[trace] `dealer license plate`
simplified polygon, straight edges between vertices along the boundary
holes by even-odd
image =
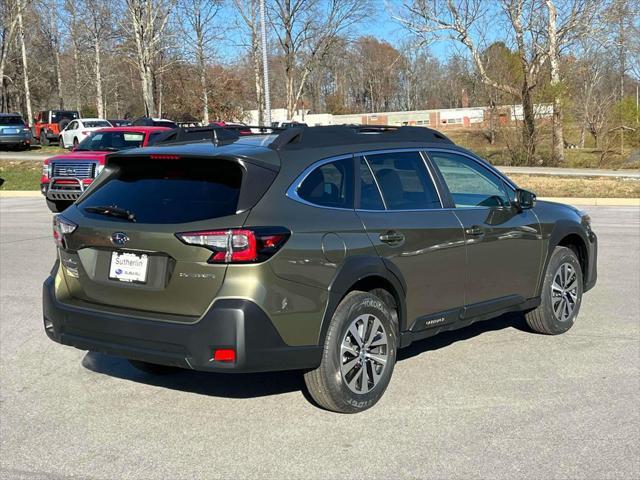
[[[113,252],[111,259],[109,278],[113,280],[136,283],[145,283],[147,278],[148,261],[148,257],[145,253],[140,255],[127,252],[123,253]]]

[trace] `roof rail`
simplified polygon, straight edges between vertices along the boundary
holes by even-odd
[[[152,145],[164,145],[180,143],[185,143],[203,141],[211,141],[214,145],[219,146],[229,144],[235,142],[240,136],[238,131],[236,130],[218,126],[205,126],[203,127],[180,127],[165,132],[160,135],[153,141]]]
[[[290,128],[282,132],[268,147],[277,150],[289,150],[305,148],[317,148],[326,146],[375,143],[409,142],[424,143],[440,143],[453,144],[451,140],[441,133],[429,128],[422,127],[375,125],[340,125],[338,126],[327,126],[296,128]]]

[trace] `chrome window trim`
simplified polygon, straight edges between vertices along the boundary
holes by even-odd
[[[355,154],[344,154],[338,156],[326,158],[315,162],[303,170],[303,171],[289,187],[286,192],[286,196],[293,200],[309,206],[320,208],[343,211],[354,211],[354,208],[346,208],[326,206],[310,202],[302,198],[298,194],[298,190],[302,184],[304,182],[311,172],[323,165],[342,160],[353,159]]]
[[[454,211],[464,209],[489,209],[497,207],[479,206],[451,207],[445,207],[443,202],[441,193],[430,169],[427,160],[433,161],[429,156],[429,151],[457,154],[469,158],[490,172],[495,174],[510,188],[515,192],[516,185],[497,169],[483,160],[468,153],[455,149],[436,147],[414,147],[412,148],[399,148],[372,150],[357,152],[330,157],[317,161],[307,167],[303,171],[289,187],[286,192],[286,196],[293,200],[311,207],[342,211],[351,211],[373,213],[411,212]],[[297,191],[308,175],[316,168],[328,163],[348,159],[354,159],[361,156],[372,174],[385,208],[384,210],[375,210],[333,207],[316,204],[303,199],[298,195]],[[373,172],[366,157],[368,155],[391,153],[399,152],[417,152],[420,156],[437,193],[440,203],[440,208],[390,210],[386,208],[386,202]],[[435,164],[433,168],[438,168]]]

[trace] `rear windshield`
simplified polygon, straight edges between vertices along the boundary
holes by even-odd
[[[112,127],[110,123],[106,121],[83,121],[84,127],[87,128]]]
[[[20,116],[7,116],[5,117],[0,117],[0,125],[19,125],[24,126],[24,122]]]
[[[51,118],[52,123],[59,123],[62,119],[67,119],[71,120],[79,118],[78,112],[74,111],[60,111],[56,112],[52,112],[52,120]]]
[[[116,176],[101,186],[80,203],[79,207],[84,214],[103,219],[124,222],[128,221],[120,218],[103,216],[85,211],[87,207],[115,206],[129,211],[135,215],[136,222],[157,224],[184,223],[232,215],[236,213],[243,171],[237,163],[219,159],[173,160],[143,160],[133,159],[121,167]]]
[[[171,121],[158,120],[154,120],[153,122],[153,126],[165,127],[172,128],[177,128],[177,124]]]

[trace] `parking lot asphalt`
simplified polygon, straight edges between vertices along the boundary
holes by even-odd
[[[358,415],[339,415],[316,408],[304,395],[301,374],[294,372],[237,376],[184,371],[163,377],[138,372],[123,359],[85,352],[50,342],[42,330],[41,285],[53,263],[55,251],[50,231],[51,218],[41,198],[1,198],[0,211],[0,478],[49,479],[343,478],[452,478],[613,479],[640,478],[640,208],[588,207],[600,240],[598,287],[585,295],[577,324],[565,335],[554,337],[529,333],[521,316],[512,314],[422,341],[401,352],[391,383],[378,406]]]

